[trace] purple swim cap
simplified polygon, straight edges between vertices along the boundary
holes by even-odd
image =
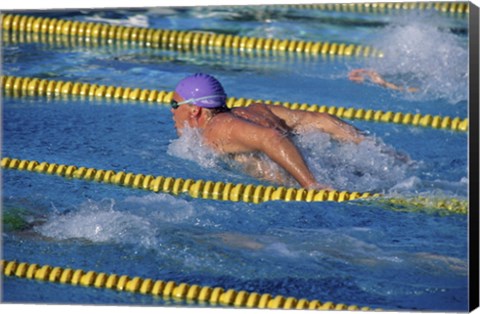
[[[181,103],[187,103],[206,108],[212,108],[225,107],[227,97],[221,84],[217,79],[210,75],[201,73],[197,73],[181,80],[177,85],[175,91],[178,94],[185,100]]]

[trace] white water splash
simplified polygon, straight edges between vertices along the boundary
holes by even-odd
[[[106,200],[98,202],[89,200],[79,206],[79,208],[63,214],[58,212],[49,216],[44,224],[36,226],[34,230],[43,236],[59,240],[78,239],[83,239],[94,242],[107,242],[133,244],[148,248],[156,248],[160,241],[158,228],[163,224],[180,223],[191,218],[195,213],[194,207],[184,200],[177,199],[172,196],[163,194],[155,194],[142,197],[129,197],[118,204],[113,200]]]
[[[328,135],[320,132],[310,132],[296,138],[308,165],[319,182],[328,184],[337,189],[343,190],[362,191],[385,191],[408,177],[408,170],[415,164],[405,155],[401,154],[377,139],[370,138],[357,145],[352,143],[346,144],[332,141]]]
[[[147,16],[142,14],[138,14],[122,19],[121,19],[104,18],[98,15],[95,15],[90,17],[86,17],[85,19],[86,21],[107,23],[113,25],[117,25],[133,27],[139,27],[148,28],[149,26],[149,21]]]
[[[147,246],[155,245],[154,229],[148,220],[134,214],[119,211],[114,209],[115,203],[113,200],[100,202],[95,202],[90,200],[81,205],[79,209],[63,214],[54,214],[50,216],[45,224],[35,227],[36,231],[44,236],[60,240],[75,239],[85,239],[94,242],[114,242],[137,243],[138,238],[135,236],[140,236],[140,242]]]
[[[195,162],[206,168],[219,168],[221,160],[220,155],[204,144],[202,140],[202,136],[197,128],[192,128],[185,126],[183,133],[179,138],[172,141],[169,145],[167,150],[167,154]]]
[[[398,85],[419,88],[419,93],[401,93],[407,98],[418,100],[443,99],[452,104],[467,100],[468,94],[468,46],[459,37],[448,30],[442,29],[436,26],[437,22],[433,17],[423,19],[414,15],[401,18],[388,27],[373,41],[372,45],[384,52],[384,58],[370,59],[365,61],[366,67],[376,70],[389,81]]]

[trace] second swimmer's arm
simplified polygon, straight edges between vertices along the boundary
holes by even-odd
[[[355,69],[350,72],[348,76],[350,80],[355,81],[353,82],[361,83],[365,80],[364,75],[368,77],[372,82],[381,86],[395,90],[401,91],[414,92],[418,92],[418,88],[409,87],[405,88],[392,83],[387,81],[377,72],[372,70],[364,69]]]

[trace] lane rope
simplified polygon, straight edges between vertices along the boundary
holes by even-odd
[[[227,306],[267,309],[339,310],[360,311],[371,311],[371,307],[360,307],[356,305],[348,305],[330,302],[321,302],[317,300],[298,299],[293,297],[287,297],[280,295],[262,294],[254,292],[240,291],[218,287],[203,286],[164,280],[157,280],[148,278],[134,277],[126,275],[108,274],[103,272],[89,271],[78,269],[55,267],[48,265],[40,265],[14,261],[0,260],[1,272],[8,277],[15,277],[48,282],[95,288],[101,288],[155,296],[178,301],[186,301]]]
[[[339,202],[353,200],[360,198],[378,197],[380,194],[361,193],[357,192],[314,190],[268,186],[238,183],[218,182],[149,175],[120,172],[75,166],[76,165],[60,165],[53,163],[41,162],[4,157],[1,161],[1,168],[6,169],[27,171],[60,176],[61,177],[100,182],[151,191],[156,193],[160,192],[177,195],[185,192],[194,198],[198,198],[239,202],[248,202],[259,203],[278,200],[315,202],[320,201],[334,201]]]
[[[267,186],[250,184],[208,181],[178,178],[121,172],[68,165],[17,159],[6,157],[1,159],[1,168],[5,169],[25,171],[54,175],[87,181],[93,181],[150,191],[157,193],[167,193],[175,195],[186,193],[192,197],[220,201],[244,202],[257,204],[270,201],[303,202],[342,202],[363,199],[373,200],[377,199],[381,202],[400,207],[412,206],[432,208],[459,214],[466,214],[468,210],[468,202],[454,198],[437,200],[420,197],[409,199],[387,198],[378,193],[338,191],[314,190],[310,189]]]
[[[76,96],[114,100],[137,101],[169,105],[173,95],[173,91],[164,91],[127,87],[111,86],[70,81],[60,81],[29,77],[1,76],[1,85],[4,92],[19,96],[45,96],[49,97],[68,96]],[[455,131],[467,132],[469,127],[469,118],[452,117],[447,116],[443,117],[439,115],[433,116],[429,114],[423,115],[419,113],[407,113],[357,108],[350,108],[302,103],[266,100],[229,97],[227,103],[228,108],[239,107],[244,107],[256,102],[287,107],[294,110],[301,110],[331,114],[343,119],[390,123],[433,128]]]
[[[110,25],[102,23],[84,22],[52,18],[46,18],[22,15],[2,14],[0,18],[0,23],[5,31],[14,31],[44,33],[54,36],[58,35],[75,36],[89,38],[102,38],[107,39],[107,44],[114,40],[136,42],[141,46],[165,49],[190,50],[194,47],[219,47],[229,49],[251,50],[284,51],[294,53],[316,55],[320,54],[345,56],[383,57],[383,53],[372,47],[352,44],[331,42],[321,42],[268,38],[238,36],[199,31],[186,31]]]
[[[469,2],[397,2],[379,3],[375,2],[373,3],[332,3],[328,4],[324,3],[314,4],[303,4],[281,5],[282,6],[301,9],[314,9],[326,11],[369,13],[384,13],[401,10],[435,10],[444,13],[452,13],[469,14]]]
[[[215,64],[230,66],[248,62],[248,66],[265,66],[265,58],[269,58],[273,62],[281,63],[283,68],[290,66],[294,66],[297,70],[300,62],[302,67],[306,67],[315,62],[324,61],[326,62],[335,60],[338,57],[330,55],[324,55],[298,54],[285,51],[274,51],[246,49],[240,50],[224,49],[220,47],[212,47],[198,46],[186,51],[177,50],[173,54],[169,50],[160,52],[156,50],[139,46],[136,42],[112,41],[102,38],[95,38],[91,39],[82,37],[60,35],[56,36],[48,36],[50,34],[12,31],[10,32],[2,32],[2,40],[5,45],[20,45],[32,43],[41,43],[51,49],[63,48],[72,49],[78,48],[93,49],[101,48],[116,53],[121,53],[128,49],[142,49],[142,56],[150,56],[159,62],[171,62],[185,59],[188,60],[199,57],[206,58],[214,58],[219,54],[223,54],[225,58],[215,59]]]

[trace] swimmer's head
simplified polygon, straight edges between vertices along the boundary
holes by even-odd
[[[176,106],[183,104],[190,104],[209,109],[226,107],[226,100],[227,96],[221,84],[217,79],[210,75],[201,73],[197,73],[183,79],[177,84],[175,92],[184,99],[182,102],[178,102]]]

